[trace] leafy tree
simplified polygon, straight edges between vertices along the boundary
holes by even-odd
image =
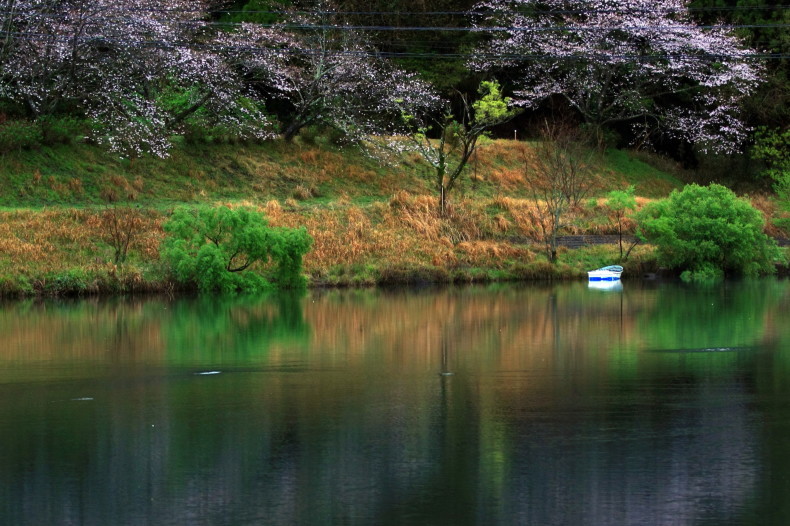
[[[790,127],[783,130],[760,127],[755,134],[755,143],[751,152],[753,157],[762,161],[766,164],[765,174],[777,181],[790,177]]]
[[[176,279],[181,283],[196,284],[201,291],[211,291],[262,290],[272,286],[287,287],[303,287],[306,281],[302,273],[302,259],[311,246],[312,240],[304,228],[296,229],[269,227],[262,213],[246,208],[232,209],[226,206],[214,207],[178,208],[164,226],[168,236],[163,243],[162,257],[169,264]],[[265,267],[272,262],[276,267],[270,274],[273,284],[264,279]]]
[[[498,81],[483,81],[479,86],[477,99],[470,104],[466,96],[461,95],[461,107],[460,119],[456,119],[451,112],[449,103],[445,102],[445,112],[437,117],[435,113],[428,111],[422,111],[401,101],[403,126],[401,133],[409,137],[405,142],[398,139],[390,141],[390,146],[399,151],[407,150],[417,152],[430,166],[433,172],[434,186],[440,198],[439,203],[440,215],[445,213],[447,195],[454,187],[477,148],[479,139],[492,127],[510,120],[519,112],[510,107],[510,99],[503,96]]]
[[[605,202],[605,206],[615,213],[615,218],[617,222],[617,227],[619,239],[619,256],[621,261],[624,261],[623,248],[623,238],[624,222],[629,211],[632,211],[636,209],[635,187],[631,184],[626,190],[613,190],[607,194],[607,199]],[[625,254],[625,260],[635,245],[634,243]]]
[[[480,70],[502,68],[511,74],[518,88],[514,93],[516,102],[526,107],[536,107],[550,99],[564,99],[592,129],[597,137],[602,137],[604,129],[616,124],[631,124],[643,141],[658,133],[721,151],[733,151],[745,140],[747,129],[739,118],[739,104],[761,81],[760,68],[754,64],[755,52],[745,48],[736,37],[725,30],[701,27],[690,16],[683,0],[627,0],[616,2],[596,0],[485,0],[477,4],[476,10],[485,14],[477,24],[481,31],[496,27],[488,44],[479,47],[472,66]]]
[[[659,263],[669,268],[682,270],[684,279],[699,280],[720,277],[727,272],[750,276],[774,271],[774,263],[782,257],[775,242],[763,232],[764,218],[747,200],[738,197],[728,188],[715,184],[705,187],[694,184],[685,187],[682,191],[674,190],[669,197],[646,206],[637,215],[638,229],[637,234],[643,240],[656,246]]]
[[[785,211],[790,211],[790,127],[783,131],[761,127],[755,135],[755,143],[752,150],[752,156],[764,162],[766,166],[764,173],[773,179],[779,204]],[[790,219],[781,219],[776,222],[785,227],[790,227]]]

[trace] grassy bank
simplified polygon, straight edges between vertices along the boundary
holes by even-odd
[[[433,194],[427,167],[416,155],[404,157],[394,164],[383,164],[353,148],[339,148],[317,137],[300,136],[292,143],[276,141],[259,144],[206,144],[184,145],[173,150],[168,158],[119,159],[91,145],[77,144],[3,154],[0,166],[0,207],[85,206],[121,201],[157,208],[184,202],[202,202],[247,200],[258,203],[292,198],[318,206],[343,198],[355,203],[387,200],[399,191],[429,195]],[[468,175],[453,197],[482,198],[528,196],[523,174],[534,154],[532,143],[498,140],[485,142],[469,166]],[[638,196],[661,197],[682,185],[684,173],[679,170],[669,173],[651,165],[649,157],[644,159],[624,151],[612,150],[591,160],[598,194],[634,183]],[[656,164],[667,164],[656,157]]]
[[[0,178],[0,273],[0,293],[7,295],[122,292],[173,290],[176,286],[159,260],[159,245],[163,237],[162,225],[175,205],[194,203],[245,205],[262,209],[274,226],[305,226],[316,241],[303,262],[312,286],[366,285],[426,281],[452,282],[581,278],[588,269],[618,261],[615,244],[560,251],[558,264],[548,264],[540,237],[537,214],[522,176],[532,148],[525,142],[493,141],[483,147],[462,187],[451,195],[451,206],[445,217],[439,217],[437,200],[430,187],[426,169],[417,158],[406,158],[397,166],[383,166],[353,150],[343,150],[306,137],[292,144],[276,142],[262,145],[195,145],[177,149],[169,159],[118,160],[86,144],[5,155]],[[635,184],[640,203],[666,195],[683,184],[681,172],[667,173],[625,152],[613,151],[595,159],[593,192],[570,216],[566,234],[614,234],[616,224],[601,199],[607,191]],[[112,226],[113,218],[134,217],[127,260],[116,264],[117,245]],[[625,263],[627,275],[639,275],[656,267],[650,247],[637,247]]]

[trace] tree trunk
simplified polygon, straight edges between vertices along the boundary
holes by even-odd
[[[283,139],[288,142],[292,141],[293,139],[305,125],[302,122],[297,120],[294,120],[288,125],[283,133]]]
[[[557,246],[558,244],[557,239],[556,230],[554,230],[551,235],[549,240],[549,244],[548,251],[549,262],[553,264],[557,262],[557,253],[558,251]]]

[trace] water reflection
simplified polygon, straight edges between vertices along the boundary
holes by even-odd
[[[787,517],[789,407],[785,404],[790,328],[783,320],[790,288],[783,282],[743,283],[714,289],[626,284],[621,292],[603,294],[582,284],[535,287],[506,286],[414,291],[316,291],[306,297],[166,299],[15,303],[0,308],[0,524],[780,524]],[[738,352],[677,352],[737,346]]]
[[[622,281],[619,280],[615,281],[588,281],[588,288],[590,289],[609,292],[622,292],[623,288]]]

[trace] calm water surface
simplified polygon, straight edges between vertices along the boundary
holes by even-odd
[[[592,290],[584,283],[549,286],[503,286],[413,291],[316,291],[302,297],[97,300],[0,304],[0,524],[17,525],[653,525],[787,525],[790,515],[790,282],[758,281],[703,288],[625,282],[620,291]]]

